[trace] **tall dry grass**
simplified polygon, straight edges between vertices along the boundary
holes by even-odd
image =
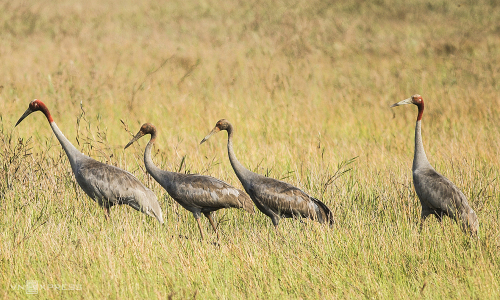
[[[496,299],[500,296],[499,173],[500,8],[498,1],[440,2],[406,1],[292,1],[191,1],[160,3],[153,1],[4,1],[0,3],[0,137],[2,148],[0,178],[0,295],[4,298],[26,297],[26,280],[37,280],[40,297],[49,298],[454,298]],[[282,220],[278,234],[263,214],[250,215],[236,210],[219,211],[216,217],[222,237],[220,245],[204,219],[208,240],[201,242],[192,216],[172,201],[161,187],[146,174],[142,160],[145,140],[125,151],[121,150],[144,121],[154,123],[159,130],[154,159],[160,168],[212,175],[241,188],[226,157],[226,136],[219,134],[201,146],[197,145],[221,117],[230,120],[235,127],[235,150],[241,162],[251,170],[290,182],[324,201],[333,210],[336,220],[335,230],[308,221]],[[34,114],[14,129],[14,124],[34,97],[45,102],[63,133],[82,151],[101,161],[127,169],[158,194],[166,219],[165,227],[127,207],[112,207],[110,222],[105,221],[102,210],[82,192],[74,180],[69,163],[42,114]],[[480,218],[480,240],[469,239],[449,218],[441,224],[430,218],[418,233],[420,206],[412,185],[411,166],[416,109],[410,106],[389,110],[389,105],[419,92],[427,103],[423,121],[424,145],[432,165],[461,188]],[[73,290],[59,290],[63,284],[73,284]]]

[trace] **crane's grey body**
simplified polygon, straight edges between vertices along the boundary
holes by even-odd
[[[213,134],[223,130],[228,131],[228,153],[230,162],[236,174],[244,188],[260,211],[272,219],[274,227],[278,226],[280,217],[289,218],[300,217],[304,217],[312,219],[321,223],[328,222],[331,227],[334,222],[332,213],[326,205],[320,201],[308,195],[297,187],[282,181],[260,175],[247,169],[239,162],[234,153],[232,142],[233,126],[226,120],[220,120],[212,132],[203,139],[202,143],[208,139]]]
[[[84,157],[81,161],[74,174],[77,182],[87,195],[103,207],[108,208],[114,205],[126,204],[153,217],[157,217],[155,211],[160,211],[158,220],[162,223],[161,210],[155,194],[151,190],[144,186],[131,174],[119,168],[96,161],[88,157]]]
[[[161,223],[163,223],[162,212],[155,194],[130,173],[117,167],[105,164],[95,160],[85,155],[76,149],[62,133],[50,116],[48,110],[42,102],[38,100],[33,101],[38,101],[33,109],[30,108],[21,118],[16,125],[20,123],[23,119],[33,111],[40,110],[47,116],[53,131],[67,155],[76,180],[84,192],[92,199],[105,209],[106,217],[109,217],[109,208],[114,205],[126,204],[137,210],[157,219]]]
[[[416,123],[415,136],[415,151],[413,165],[412,169],[414,186],[422,207],[421,218],[422,223],[430,214],[435,215],[440,221],[444,214],[458,221],[460,221],[464,230],[471,226],[473,232],[478,230],[478,223],[476,214],[469,205],[465,196],[451,181],[439,173],[432,167],[427,159],[423,146],[421,135],[421,119]]]
[[[415,95],[410,98],[394,104],[394,106],[413,103],[419,107],[419,113],[416,124],[415,131],[415,149],[412,169],[413,173],[413,181],[416,193],[419,198],[422,207],[421,218],[421,226],[426,218],[430,215],[435,215],[440,221],[445,214],[461,224],[463,230],[470,230],[473,234],[477,234],[479,229],[479,223],[476,213],[469,205],[465,196],[451,181],[436,171],[430,164],[424,150],[421,133],[421,120],[424,105],[420,95]]]
[[[184,208],[192,213],[195,218],[200,218],[202,213],[209,213],[224,208],[242,208],[253,213],[253,207],[251,199],[243,192],[218,179],[212,177],[195,174],[186,174],[166,171],[153,168],[148,164],[146,164],[146,169],[159,184],[167,191],[170,196]]]
[[[328,215],[332,212],[320,201],[310,196],[298,188],[288,183],[257,174],[250,179],[238,176],[246,191],[250,196],[259,210],[269,217],[270,217],[274,225],[278,225],[280,217],[285,218],[304,217],[313,219],[321,223],[329,221]]]
[[[203,234],[200,223],[200,218],[202,213],[209,219],[215,232],[219,236],[211,216],[211,212],[226,208],[241,208],[251,213],[254,212],[253,204],[249,196],[242,191],[233,187],[225,182],[213,177],[195,174],[186,174],[166,171],[159,168],[153,163],[151,155],[151,150],[156,138],[156,129],[152,124],[146,123],[141,128],[139,132],[125,148],[146,134],[151,134],[151,138],[146,147],[144,154],[144,161],[147,172],[161,185],[174,200],[187,210],[191,212],[198,223],[201,236],[203,239]]]

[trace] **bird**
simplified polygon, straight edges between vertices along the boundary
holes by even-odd
[[[424,100],[418,93],[411,97],[396,103],[390,107],[394,107],[409,104],[413,104],[417,106],[418,112],[415,130],[415,143],[414,156],[412,170],[414,187],[421,204],[422,209],[421,214],[420,230],[422,229],[423,223],[429,215],[435,215],[440,222],[445,214],[457,222],[461,221],[462,230],[467,231],[476,236],[479,230],[479,222],[476,213],[469,205],[466,196],[450,180],[439,173],[432,167],[427,158],[422,141],[421,130],[421,123],[424,110]]]
[[[192,213],[197,222],[202,241],[204,237],[200,221],[202,212],[207,217],[217,236],[218,240],[221,240],[219,234],[212,217],[212,212],[225,208],[241,208],[253,214],[254,210],[253,204],[249,196],[242,191],[214,177],[196,174],[187,174],[162,170],[156,166],[152,160],[151,153],[152,147],[156,140],[157,134],[156,127],[150,123],[145,123],[141,127],[139,131],[125,147],[125,149],[142,137],[149,134],[150,139],[145,149],[144,156],[144,161],[147,172],[167,191],[170,196],[184,208]]]
[[[260,211],[271,218],[273,225],[277,230],[280,218],[286,218],[303,217],[312,219],[322,223],[327,222],[331,228],[334,224],[334,220],[333,215],[329,208],[319,200],[310,196],[300,189],[288,183],[255,173],[247,169],[238,161],[233,150],[232,138],[233,134],[233,127],[230,122],[225,119],[221,119],[216,124],[212,131],[199,143],[204,143],[210,136],[223,130],[226,130],[228,134],[227,148],[230,162],[236,174],[244,188]]]
[[[105,164],[95,160],[77,150],[63,134],[54,121],[47,107],[42,101],[36,99],[31,101],[28,108],[16,123],[15,127],[33,112],[40,111],[46,116],[55,135],[66,153],[76,180],[79,185],[86,194],[104,208],[105,218],[110,219],[110,207],[117,205],[126,204],[139,211],[147,215],[155,218],[163,225],[163,220],[161,208],[154,192],[147,188],[135,177],[130,173],[117,167]]]

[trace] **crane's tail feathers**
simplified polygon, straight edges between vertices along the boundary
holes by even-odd
[[[469,232],[472,236],[478,237],[479,235],[479,221],[475,212],[473,209],[469,208],[468,211],[464,210],[460,216],[462,223],[462,228],[465,232]]]
[[[249,198],[244,198],[242,202],[241,200],[242,207],[244,210],[251,214],[254,214],[255,212],[253,201],[248,197]]]
[[[331,228],[333,226],[335,222],[334,219],[333,214],[329,208],[322,202],[319,200],[315,198],[311,197],[311,198],[317,205],[324,214],[324,217],[322,213],[319,217],[318,215],[318,221],[323,222],[327,222]],[[326,220],[324,219],[322,218],[326,218]]]

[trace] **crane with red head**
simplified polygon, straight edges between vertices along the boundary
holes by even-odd
[[[417,106],[418,112],[415,130],[415,141],[413,165],[412,167],[414,187],[422,207],[420,228],[422,228],[423,223],[429,215],[435,215],[441,221],[443,216],[446,215],[461,223],[462,230],[471,232],[473,235],[477,235],[479,230],[479,222],[476,213],[469,205],[466,197],[450,180],[439,173],[430,165],[424,150],[421,133],[421,124],[424,108],[424,103],[423,99],[420,95],[416,94],[411,97],[402,101],[395,103],[391,107],[399,106],[409,104],[413,104]]]
[[[42,101],[36,99],[31,101],[28,108],[15,125],[16,126],[32,113],[40,110],[46,117],[55,135],[59,141],[67,156],[70,162],[71,167],[76,180],[79,185],[87,195],[105,209],[105,215],[108,220],[109,217],[109,209],[114,205],[126,204],[137,210],[157,219],[161,223],[163,223],[162,211],[155,194],[130,173],[117,167],[105,164],[95,160],[77,150],[62,133],[54,121],[47,107]]]

